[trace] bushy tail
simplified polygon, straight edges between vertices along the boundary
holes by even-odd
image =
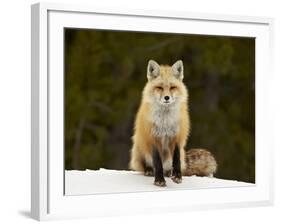
[[[217,170],[217,163],[212,153],[205,149],[191,149],[186,152],[186,165],[187,163],[186,172],[182,174],[185,176],[190,176],[194,175],[199,176],[206,176],[213,177]]]

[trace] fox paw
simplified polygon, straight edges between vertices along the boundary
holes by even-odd
[[[149,167],[145,169],[144,174],[146,176],[154,176],[154,173],[152,168]]]
[[[164,180],[155,180],[154,183],[154,185],[162,187],[165,187],[166,185],[166,181]]]
[[[172,181],[178,184],[182,182],[182,177],[180,176],[172,176],[172,178],[170,179],[174,180]]]

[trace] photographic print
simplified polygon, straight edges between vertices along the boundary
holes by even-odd
[[[247,186],[255,185],[255,38],[249,37],[216,36],[206,35],[182,34],[65,28],[64,33],[64,163],[65,169],[64,186],[66,195],[74,195],[147,191]]]
[[[31,119],[31,216],[39,221],[66,218],[99,217],[131,214],[160,213],[206,209],[273,205],[273,140],[270,102],[273,76],[272,68],[273,30],[274,19],[270,18],[168,11],[106,8],[45,3],[38,3],[31,6],[31,62]]]

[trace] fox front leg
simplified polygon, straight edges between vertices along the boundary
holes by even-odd
[[[180,151],[178,147],[179,146],[176,146],[174,151],[173,158],[173,163],[172,161],[173,166],[172,179],[175,183],[181,183],[182,181],[181,166],[180,155]]]
[[[153,164],[155,172],[154,171],[155,177],[154,185],[159,186],[163,187],[166,186],[166,182],[164,178],[163,167],[161,158],[158,149],[153,146],[152,152]]]

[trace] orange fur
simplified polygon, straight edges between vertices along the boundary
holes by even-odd
[[[169,170],[172,159],[175,146],[178,145],[180,150],[181,169],[183,172],[186,168],[186,163],[184,147],[185,147],[190,131],[190,124],[188,108],[188,93],[187,89],[182,81],[183,76],[176,76],[172,66],[166,66],[160,65],[157,77],[148,76],[148,80],[143,91],[141,103],[135,119],[134,134],[132,138],[133,144],[131,152],[131,158],[129,166],[131,170],[144,171],[143,162],[151,163],[152,159],[152,146],[155,145],[159,151],[163,164],[164,170]],[[160,124],[160,135],[155,134],[156,130],[158,115],[157,117],[158,110],[167,110],[170,116],[169,120],[162,121],[173,124],[173,129],[169,130],[169,127]],[[170,96],[170,100],[175,99],[175,103],[168,106],[161,104],[164,96]],[[165,144],[161,135],[162,132],[167,134],[166,138],[168,142],[167,146],[169,150],[165,150]],[[176,112],[169,112],[169,110],[173,110]],[[166,161],[168,165],[165,167]]]

